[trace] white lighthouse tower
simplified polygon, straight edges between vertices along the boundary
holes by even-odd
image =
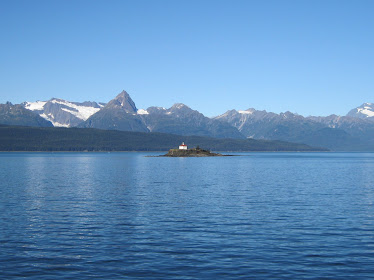
[[[181,145],[179,145],[179,149],[182,150],[187,150],[187,144],[186,146],[184,142],[183,141]]]

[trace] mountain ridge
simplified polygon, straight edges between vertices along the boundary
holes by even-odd
[[[72,127],[76,126],[93,114],[98,111],[103,107],[105,103],[98,103],[93,101],[77,102],[72,102],[62,99],[54,97],[47,101],[26,102],[20,103],[24,108],[34,112],[39,115],[43,118],[49,121],[56,127]]]
[[[43,118],[52,122],[54,126],[97,128],[101,129],[131,131],[172,133],[182,135],[196,135],[223,138],[247,138],[277,140],[303,143],[313,145],[320,145],[335,150],[348,150],[357,147],[374,147],[374,118],[374,103],[365,103],[351,110],[344,116],[331,115],[326,117],[316,116],[304,116],[287,111],[278,114],[264,110],[257,110],[250,107],[245,110],[230,110],[216,117],[210,118],[182,103],[175,103],[169,108],[151,106],[146,109],[138,109],[129,94],[125,91],[121,91],[118,95],[107,103],[87,102],[72,102],[57,98],[53,98],[48,101],[26,102],[22,103],[24,107],[31,110]],[[38,122],[31,125],[38,125]]]
[[[134,102],[126,91],[122,91],[103,108],[91,116],[84,122],[78,125],[78,127],[128,131],[155,132],[169,133],[181,135],[192,135],[223,138],[245,138],[237,129],[228,124],[208,118],[199,112],[190,108],[186,105],[181,103],[176,103],[168,109],[161,107],[150,107],[146,110],[137,108]]]
[[[22,105],[18,104],[13,105],[12,103],[8,102],[5,104],[0,104],[0,123],[8,125],[26,125],[40,127],[51,127],[53,126],[51,122],[46,120],[38,115],[29,110],[25,109]]]
[[[366,149],[374,150],[374,141],[370,141],[374,138],[374,121],[355,117],[331,115],[326,117],[306,117],[288,112],[278,114],[264,111],[251,110],[247,112],[243,111],[230,110],[216,118],[229,123],[234,126],[247,137],[252,138],[259,139],[280,140],[322,146],[334,150],[354,150],[360,146]]]

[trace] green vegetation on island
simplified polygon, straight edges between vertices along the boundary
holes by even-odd
[[[227,156],[218,153],[214,153],[207,150],[201,149],[198,145],[196,148],[190,149],[170,149],[168,153],[164,155],[161,156],[164,157],[206,157],[223,156]]]

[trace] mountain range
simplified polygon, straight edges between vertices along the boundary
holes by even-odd
[[[25,108],[36,113],[41,117],[49,121],[56,127],[69,127],[92,128],[127,131],[150,132],[157,132],[170,133],[180,135],[189,135],[204,136],[220,138],[246,138],[236,128],[227,123],[211,119],[181,103],[173,105],[170,109],[159,107],[151,107],[146,110],[137,108],[134,102],[126,91],[122,91],[113,99],[107,103],[87,102],[80,103],[67,101],[60,99],[54,98],[48,101],[25,102],[21,104]],[[2,122],[0,119],[0,123],[9,124]]]
[[[374,114],[374,104],[366,103],[354,109],[353,109],[345,116],[332,115],[325,117],[316,117],[312,116],[306,117],[288,112],[277,114],[269,112],[256,110],[252,108],[242,111],[231,110],[214,118],[228,123],[237,128],[246,137],[258,139],[280,140],[298,143],[303,143],[314,146],[324,147],[333,150],[353,151],[374,150],[374,120],[372,117]]]
[[[56,127],[73,127],[79,125],[83,121],[87,120],[89,117],[97,112],[107,104],[103,103],[99,103],[87,101],[82,103],[76,102],[71,102],[61,99],[53,98],[47,101],[25,102],[21,104],[24,108],[33,111],[48,121],[49,121]]]
[[[9,103],[0,105],[0,123],[14,125],[45,126],[93,128],[111,130],[170,133],[180,135],[191,135],[221,138],[233,138],[242,139],[247,138],[277,140],[299,143],[336,150],[367,151],[374,151],[374,103],[365,103],[360,106],[349,111],[346,116],[331,115],[326,117],[311,116],[307,117],[288,112],[278,114],[270,112],[257,110],[252,108],[245,110],[230,110],[220,116],[209,118],[181,103],[175,104],[168,109],[161,107],[150,107],[146,110],[137,108],[134,102],[127,92],[123,91],[106,104],[98,102],[72,102],[56,98],[46,101],[27,102],[17,105]],[[29,117],[24,116],[31,113]]]

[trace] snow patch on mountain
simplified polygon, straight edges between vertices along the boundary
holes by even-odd
[[[367,116],[368,117],[374,117],[373,104],[371,103],[365,103],[362,109],[362,107],[357,108],[357,113],[359,113]]]
[[[169,110],[174,109],[180,109],[184,107],[188,107],[184,104],[182,103],[176,103],[170,108],[169,109]]]
[[[253,111],[245,110],[239,110],[238,112],[241,114],[246,114],[250,115],[253,114]]]
[[[64,127],[68,128],[71,126],[69,124],[65,124],[57,122],[52,122],[52,124],[56,127]]]
[[[44,113],[40,114],[41,117],[47,120],[52,122],[53,125],[53,121],[51,119],[51,114],[48,115]]]
[[[79,105],[77,105],[68,101],[58,99],[54,99],[50,102],[63,105],[70,108],[61,108],[62,110],[72,114],[78,118],[83,120],[87,120],[90,116],[99,111],[102,108],[97,108]]]
[[[70,125],[69,124],[65,124],[57,122],[53,119],[53,115],[51,114],[47,114],[43,113],[41,114],[40,115],[40,116],[49,121],[53,124],[54,127],[70,127]]]
[[[63,127],[70,127],[75,126],[84,121],[104,107],[106,105],[103,103],[99,103],[87,101],[82,103],[76,102],[71,102],[61,99],[53,98],[47,101],[26,102],[22,103],[23,107],[29,110],[33,111],[38,114],[43,118],[51,122],[54,126]]]
[[[24,107],[29,110],[34,111],[35,111],[43,110],[44,105],[48,102],[44,101],[37,101],[35,102],[25,102],[25,103]]]
[[[374,103],[365,103],[360,106],[351,110],[346,116],[357,118],[373,120],[374,118]]]
[[[142,109],[138,109],[137,112],[137,114],[142,115],[147,115],[150,113],[146,110]]]

